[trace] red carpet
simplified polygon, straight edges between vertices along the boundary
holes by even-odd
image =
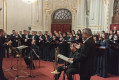
[[[41,60],[41,65],[40,63],[41,67],[42,68],[38,68],[39,65],[37,60],[37,62],[35,62],[36,69],[32,71],[32,74],[37,77],[33,78],[19,78],[16,80],[53,80],[53,74],[50,73],[53,71],[53,63],[52,62],[44,61]],[[5,58],[3,62],[3,69],[5,70],[9,68],[11,64],[11,60],[13,59],[13,65],[17,63],[17,59],[11,58]],[[92,77],[91,80],[119,80],[119,76],[115,76],[109,75],[109,77],[107,78],[102,78],[95,75],[95,76]],[[17,71],[10,70],[12,71],[4,72],[6,77],[10,80],[15,80],[16,72]],[[19,63],[19,67],[18,68],[28,73],[29,73],[29,69],[27,68],[26,67],[26,66],[23,59],[20,59]],[[26,76],[26,74],[20,71],[20,73],[19,71],[20,76]],[[77,76],[76,80],[79,80],[79,76],[77,75],[75,76]],[[61,74],[60,80],[62,80],[62,76]],[[13,67],[16,68],[16,65]]]

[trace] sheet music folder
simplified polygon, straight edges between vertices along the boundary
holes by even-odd
[[[69,58],[61,54],[58,54],[57,57],[71,64],[73,63],[73,61],[69,61],[68,62]]]
[[[16,48],[20,50],[28,47],[28,46],[23,45]]]

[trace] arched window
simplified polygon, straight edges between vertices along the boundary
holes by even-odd
[[[119,15],[119,0],[114,0],[114,8],[113,6],[114,10],[113,9],[114,13],[113,11],[114,16],[115,16]]]
[[[60,24],[63,23],[61,24],[66,23],[64,24],[68,23],[71,23],[72,19],[72,15],[70,11],[66,9],[59,9],[56,11],[55,12],[53,15],[53,23],[58,23]]]

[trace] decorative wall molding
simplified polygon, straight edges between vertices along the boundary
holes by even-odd
[[[70,10],[72,14],[72,28],[77,25],[76,20],[77,22],[78,17],[77,19],[77,14],[80,14],[76,12],[78,12],[77,9],[77,8],[79,4],[78,3],[77,4],[78,0],[74,1],[75,0],[42,0],[43,2],[43,20],[44,18],[43,22],[43,26],[41,26],[45,28],[42,28],[42,30],[46,30],[50,31],[52,22],[52,16],[54,12],[58,9],[64,8]],[[36,27],[41,27],[40,24]],[[78,9],[79,10],[82,8]]]
[[[100,30],[98,31],[104,30],[108,31],[109,30],[109,26],[111,23],[112,13],[114,12],[111,13],[110,9],[112,9],[112,0],[89,0],[88,2],[89,12],[89,16],[87,16],[86,15],[85,7],[86,8],[85,0],[37,0],[37,2],[30,4],[26,4],[24,3],[20,0],[8,0],[8,24],[7,30],[16,28],[18,30],[16,31],[26,29],[31,26],[32,28],[32,30],[41,31],[49,31],[51,30],[52,18],[53,13],[58,9],[64,8],[70,10],[72,14],[72,29],[76,30],[85,28],[86,26],[86,18],[88,17],[89,19],[89,26],[87,26],[93,30]],[[2,8],[2,10],[0,12],[0,16],[1,18],[1,13],[3,10],[3,9],[0,4],[0,8]],[[21,14],[23,18],[21,20]],[[8,33],[11,33],[11,31],[8,31]],[[12,15],[16,15],[14,16],[11,18]],[[16,10],[20,9],[19,10],[19,11]],[[15,7],[17,8],[12,8]],[[1,25],[1,20],[0,23]],[[5,11],[3,12],[5,13]],[[5,15],[7,14],[3,14]],[[20,30],[19,28],[20,26]],[[3,0],[0,0],[1,1]]]

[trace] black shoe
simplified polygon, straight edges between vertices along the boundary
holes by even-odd
[[[27,68],[30,68],[29,64],[28,66],[27,64]]]
[[[6,77],[5,80],[8,80]]]
[[[29,68],[32,70],[35,70],[35,66],[33,66]]]
[[[35,70],[35,66],[33,66],[34,71]]]

